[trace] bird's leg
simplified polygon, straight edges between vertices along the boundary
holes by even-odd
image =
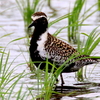
[[[56,80],[56,83],[58,83],[59,79],[58,81],[58,77]]]
[[[54,76],[56,80],[55,87],[55,92],[57,88],[58,78],[57,79],[55,73]]]
[[[58,77],[57,79],[55,73],[54,76],[56,80],[56,85],[58,82]]]
[[[62,73],[60,74],[61,80],[61,85],[63,88],[63,84],[65,84],[63,78]]]
[[[64,84],[64,80],[63,79],[62,73],[60,74],[60,77],[61,77],[61,93],[63,91],[63,84]],[[59,86],[57,87],[57,84],[56,84],[55,91],[57,91],[57,88],[59,89]],[[58,79],[55,77],[56,78],[56,82],[58,82]],[[55,76],[55,75],[54,75]]]

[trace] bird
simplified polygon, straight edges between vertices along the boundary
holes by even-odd
[[[30,45],[29,49],[30,53],[30,56],[36,67],[38,67],[38,65],[41,70],[45,70],[44,69],[46,65],[47,64],[43,63],[40,62],[47,61],[46,60],[47,58],[49,62],[56,65],[57,69],[58,68],[72,56],[74,55],[74,58],[68,61],[68,62],[64,64],[64,68],[60,74],[61,78],[61,84],[63,85],[65,83],[63,78],[62,73],[76,72],[77,71],[81,68],[86,65],[93,64],[98,62],[100,61],[96,58],[91,58],[91,56],[87,55],[82,55],[73,47],[69,44],[55,37],[51,34],[48,31],[48,24],[47,15],[43,12],[37,12],[35,13],[31,16],[32,22],[28,27],[29,28],[34,27],[34,32],[33,30],[32,36],[30,41]],[[49,73],[52,68],[52,66],[50,65],[48,65]],[[41,63],[36,63],[35,62],[37,61]],[[56,68],[55,71],[57,70]]]

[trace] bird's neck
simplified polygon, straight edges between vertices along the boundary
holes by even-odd
[[[47,27],[41,27],[43,26],[39,27],[35,27],[32,37],[31,42],[32,42],[36,43],[36,40],[37,42],[44,33],[45,35],[49,32],[47,32]],[[32,44],[33,43],[31,43],[31,44]]]
[[[39,39],[40,36],[46,32],[48,27],[46,26],[48,25],[45,25],[41,26],[43,25],[39,26],[40,25],[36,26],[33,33],[33,37],[37,39]]]

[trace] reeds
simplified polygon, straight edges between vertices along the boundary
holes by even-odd
[[[41,2],[42,0],[16,0],[17,6],[18,4],[19,11],[20,11],[24,22],[25,32],[29,35],[30,35],[29,32],[30,34],[28,27],[31,22],[31,18],[32,14],[36,12],[37,11],[41,10],[43,5]],[[40,4],[41,3],[41,6]]]
[[[69,58],[68,59],[67,61],[66,61],[60,66],[59,67],[55,66],[56,65],[49,62],[48,63],[48,59],[47,58],[46,62],[45,61],[43,62],[36,62],[38,63],[46,63],[46,67],[45,65],[44,71],[45,69],[44,77],[45,78],[41,79],[41,73],[40,75],[39,70],[37,70],[37,72],[38,74],[37,73],[38,85],[39,85],[43,88],[39,89],[38,89],[40,94],[35,97],[39,99],[42,100],[40,99],[46,100],[50,100],[50,99],[53,93],[54,94],[61,94],[59,93],[55,91],[54,91],[56,86],[58,77],[62,72],[65,67],[65,64],[67,66],[73,62],[68,63],[68,62],[76,57],[77,56],[73,55]],[[52,66],[50,70],[49,68],[49,64],[50,65]],[[39,69],[40,66],[38,66],[38,69]]]
[[[97,0],[97,3],[98,11],[100,11],[100,0]]]
[[[78,31],[79,33],[79,19],[81,11],[85,2],[85,0],[76,0],[74,6],[73,10],[68,18],[68,25],[70,25],[74,24],[74,26],[72,26],[68,27],[68,38],[69,42],[77,43],[78,38],[80,38],[79,35]]]
[[[1,100],[5,100],[5,99],[7,100],[11,100],[12,96],[14,92],[14,90],[20,79],[24,77],[25,76],[25,72],[23,71],[22,73],[14,75],[15,68],[19,65],[17,65],[11,69],[11,67],[14,61],[17,57],[10,63],[9,62],[10,52],[6,53],[1,53],[0,56],[0,98]],[[18,97],[18,96],[16,97],[20,99],[22,97]],[[6,52],[4,48],[3,52]],[[20,88],[20,92],[21,90],[22,85]],[[18,94],[20,93],[19,91]],[[18,100],[17,98],[16,100]]]
[[[97,30],[99,26],[95,28],[94,28],[89,35],[85,33],[83,33],[87,38],[83,43],[83,45],[81,42],[81,45],[79,41],[78,45],[78,50],[81,54],[86,55],[91,55],[94,50],[98,45],[100,42],[100,34],[98,30]],[[78,71],[76,76],[77,76],[78,81],[83,81],[87,78],[86,75],[86,68],[84,71],[83,68]],[[94,55],[94,58],[96,58],[100,59],[100,57],[95,57]]]
[[[97,6],[97,3],[93,5],[89,8],[86,10],[86,5],[85,1],[87,0],[76,0],[75,5],[74,3],[74,7],[71,13],[70,12],[70,16],[68,18],[68,26],[71,26],[69,27],[68,28],[68,38],[69,42],[71,42],[75,44],[77,44],[80,38],[80,31],[82,26],[89,26],[87,25],[89,24],[85,25],[87,24],[84,25],[83,22],[88,18],[98,11],[97,9],[93,11],[90,13],[89,13],[91,9],[95,6]],[[84,6],[84,13],[81,12],[83,9]]]

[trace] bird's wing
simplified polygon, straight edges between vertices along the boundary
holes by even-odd
[[[53,35],[47,34],[49,35],[45,45],[46,48],[45,49],[48,53],[51,58],[50,57],[51,60],[56,62],[63,63],[74,53],[77,52],[76,49],[73,48],[73,47],[66,43],[61,40],[57,39],[58,38],[51,36]]]

